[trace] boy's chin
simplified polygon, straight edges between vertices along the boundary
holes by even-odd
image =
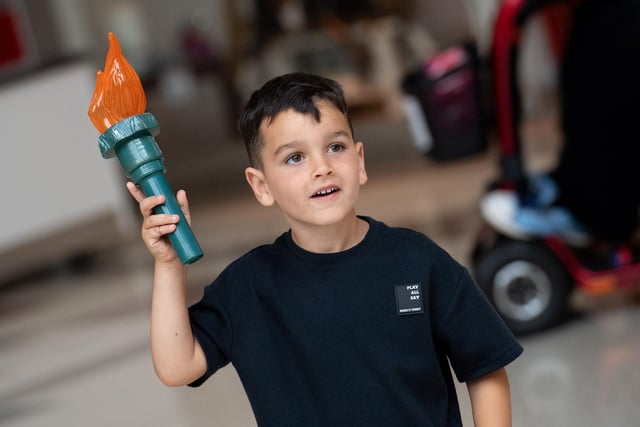
[[[357,221],[358,219],[354,211],[346,213],[320,213],[305,218],[301,217],[293,218],[285,214],[285,218],[290,226],[311,227],[327,227],[327,228],[350,223],[352,221]]]

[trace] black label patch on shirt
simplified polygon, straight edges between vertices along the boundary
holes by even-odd
[[[419,283],[414,283],[410,284],[396,285],[395,287],[397,307],[397,315],[406,315],[419,314],[424,312],[423,306],[421,284]]]

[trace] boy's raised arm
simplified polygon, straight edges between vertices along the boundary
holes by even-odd
[[[151,312],[151,349],[154,366],[157,375],[163,383],[169,386],[182,386],[190,383],[202,376],[206,370],[206,360],[199,344],[192,334],[187,308],[186,293],[186,268],[178,261],[173,264],[163,264],[156,261]]]
[[[153,208],[164,201],[163,195],[147,197],[133,183],[129,182],[127,188],[138,203],[143,217],[142,234],[143,241],[155,260],[155,264],[151,316],[151,351],[156,374],[163,383],[170,386],[182,386],[192,382],[204,374],[206,370],[206,361],[203,351],[192,333],[188,314],[186,296],[187,268],[183,266],[174,250],[164,236],[175,230],[175,225],[180,218],[176,215],[153,215]],[[177,199],[186,217],[190,222],[189,210],[185,192],[181,190],[177,195]]]
[[[467,382],[467,386],[471,403],[474,423],[475,427],[511,427],[512,423],[511,411],[510,390],[506,370],[503,368],[480,378]]]

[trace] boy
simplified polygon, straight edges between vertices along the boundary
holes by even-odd
[[[341,87],[332,80],[296,72],[271,80],[252,95],[238,123],[252,164],[244,172],[257,200],[266,207],[277,204],[291,228],[272,244],[258,247],[229,265],[206,290],[201,301],[187,309],[185,297],[186,271],[163,236],[173,231],[178,217],[152,214],[152,208],[163,202],[163,196],[146,197],[130,182],[127,187],[139,203],[144,218],[141,236],[156,260],[151,323],[152,356],[157,374],[166,385],[200,385],[219,368],[232,361],[242,381],[260,426],[460,426],[461,420],[449,360],[459,380],[467,382],[476,426],[507,426],[511,424],[509,386],[504,367],[523,351],[473,282],[466,270],[424,235],[405,229],[391,228],[371,218],[355,215],[359,187],[367,181],[362,142],[355,142]],[[178,199],[189,219],[185,192],[178,191]]]

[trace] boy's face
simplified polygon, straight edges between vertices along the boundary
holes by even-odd
[[[291,228],[330,225],[352,220],[360,186],[367,181],[364,160],[363,146],[361,142],[354,143],[350,127],[346,117],[331,104],[325,101],[318,101],[317,106],[321,114],[319,123],[311,116],[288,110],[280,113],[269,123],[263,121],[260,130],[264,143],[261,169],[247,168],[246,177],[258,201],[265,206],[278,204]]]

